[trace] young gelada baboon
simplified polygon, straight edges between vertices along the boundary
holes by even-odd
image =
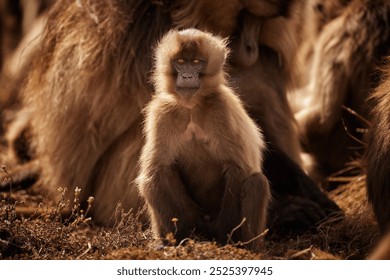
[[[260,249],[261,239],[256,240],[264,230],[268,203],[270,192],[268,181],[262,173],[262,155],[265,145],[260,132],[255,123],[247,114],[241,102],[232,89],[228,87],[223,68],[228,51],[225,40],[195,29],[188,29],[180,31],[171,30],[163,37],[156,50],[154,74],[153,78],[156,94],[146,108],[145,134],[146,140],[140,159],[140,171],[137,181],[141,195],[145,198],[151,217],[153,229],[157,236],[165,238],[168,233],[174,233],[179,241],[188,236],[195,230],[226,243],[229,234],[243,221],[242,225],[236,232],[236,238],[244,242],[255,240],[250,246],[254,249]]]
[[[372,99],[374,106],[371,115],[371,126],[369,131],[368,144],[366,150],[367,180],[368,197],[373,206],[374,212],[378,221],[379,226],[382,232],[390,229],[390,58],[388,58],[387,66],[385,68],[383,81],[381,83],[373,94]]]

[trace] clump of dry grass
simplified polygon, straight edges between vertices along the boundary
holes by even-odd
[[[151,237],[147,232],[142,230],[142,226],[139,220],[139,216],[130,212],[126,212],[118,205],[116,212],[113,216],[116,225],[110,229],[95,227],[91,219],[88,215],[89,210],[93,205],[93,198],[88,199],[88,205],[85,211],[80,206],[79,196],[80,190],[76,188],[74,199],[69,216],[63,217],[71,203],[65,200],[65,189],[59,189],[62,198],[54,204],[47,202],[41,202],[37,207],[34,213],[27,218],[19,215],[18,208],[24,205],[24,201],[18,199],[17,194],[12,197],[7,193],[2,193],[2,198],[0,202],[0,258],[7,259],[98,259],[115,249],[131,246],[143,247]]]
[[[350,179],[349,183],[340,186],[336,189],[330,192],[330,196],[340,207],[345,213],[341,216],[332,217],[318,225],[313,231],[294,236],[287,236],[281,239],[275,240],[271,238],[266,244],[267,248],[265,258],[278,259],[365,259],[372,248],[378,239],[379,233],[373,213],[367,200],[364,176],[360,175]]]
[[[190,239],[184,244],[176,246],[173,246],[149,248],[145,250],[133,247],[116,250],[107,255],[104,259],[146,259],[177,260],[212,260],[210,259],[219,260],[243,260],[262,259],[261,254],[242,249],[232,245],[219,246],[214,242],[197,241]]]

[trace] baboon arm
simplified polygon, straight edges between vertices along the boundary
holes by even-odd
[[[240,200],[241,186],[243,183],[242,171],[238,167],[234,165],[229,165],[225,170],[225,174],[226,184],[221,203],[221,208],[215,224],[215,235],[218,241],[225,244],[229,234],[231,234],[232,229],[239,225],[241,221],[240,212]],[[237,236],[237,234],[241,230],[237,230],[233,236]]]
[[[344,64],[333,61],[330,53],[326,53],[327,50],[322,50],[317,54],[319,61],[314,70],[316,74],[312,90],[315,93],[314,106],[318,111],[320,130],[329,131],[341,117],[342,110],[342,106],[345,102],[348,89],[348,78]]]
[[[316,65],[314,70],[316,74],[312,84],[309,85],[305,90],[313,92],[312,105],[300,111],[295,115],[298,122],[304,130],[304,133],[310,137],[311,132],[320,133],[328,133],[341,118],[342,110],[342,106],[345,102],[348,89],[347,82],[348,78],[345,72],[343,65],[326,65],[326,60]]]
[[[182,182],[178,172],[174,166],[169,166],[165,167],[162,167],[157,170],[148,185],[144,190],[144,194],[152,210],[152,219],[153,225],[160,236],[160,237],[165,238],[168,233],[174,233],[176,239],[180,240],[188,236],[191,231],[199,225],[200,226],[205,216],[197,204],[193,201]],[[176,221],[172,219],[178,219]]]
[[[349,73],[354,65],[354,61],[359,58],[354,56],[349,46],[354,44],[352,36],[347,37],[340,35],[335,36],[342,27],[343,21],[341,19],[333,21],[329,24],[316,45],[314,52],[313,66],[311,79],[311,83],[305,89],[312,93],[313,98],[310,106],[297,114],[297,119],[306,132],[328,133],[341,118],[342,106],[345,102],[348,91],[348,82],[351,78]]]

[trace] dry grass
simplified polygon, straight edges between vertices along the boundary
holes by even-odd
[[[37,198],[35,194],[24,191],[15,192],[9,199],[8,193],[3,193],[3,198],[0,203],[0,252],[2,258],[19,259],[100,259],[112,251],[121,248],[134,246],[145,247],[151,239],[150,234],[147,230],[143,231],[141,225],[138,221],[138,217],[131,213],[125,213],[119,206],[113,217],[116,221],[114,229],[106,229],[94,227],[90,217],[88,217],[88,211],[81,210],[77,198],[69,216],[65,219],[62,214],[68,205],[70,201],[61,200],[55,204],[44,202],[39,203],[34,214],[27,218],[18,216],[19,209],[24,209],[29,202],[26,198],[32,203],[36,203]],[[60,190],[63,194],[65,190]]]
[[[114,228],[101,228],[93,225],[93,219],[88,217],[88,211],[81,210],[77,197],[70,216],[64,218],[62,214],[69,206],[69,202],[63,198],[55,203],[48,201],[33,189],[21,190],[13,190],[10,195],[8,191],[0,193],[1,197],[0,206],[0,259],[261,259],[365,259],[378,238],[378,230],[370,208],[367,202],[363,176],[357,176],[349,183],[341,186],[329,194],[344,211],[345,217],[335,217],[324,222],[314,229],[304,234],[279,237],[267,236],[264,251],[257,254],[237,247],[233,245],[219,246],[212,242],[195,241],[191,239],[178,246],[163,247],[153,239],[150,229],[144,227],[139,221],[139,217],[131,213],[124,213],[119,206],[113,218],[116,222]],[[25,208],[34,209],[34,214],[24,218],[20,214]],[[90,208],[98,201],[90,201]],[[59,192],[64,193],[64,189]]]

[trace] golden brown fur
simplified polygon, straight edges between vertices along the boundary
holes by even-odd
[[[81,200],[93,195],[99,203],[95,205],[95,222],[107,224],[119,201],[126,208],[137,208],[143,204],[132,182],[136,175],[138,154],[141,147],[141,107],[149,98],[151,89],[146,86],[151,54],[148,47],[154,44],[156,34],[161,34],[169,25],[169,6],[136,1],[125,3],[121,1],[112,1],[108,3],[91,3],[70,1],[55,6],[50,16],[41,55],[30,75],[29,82],[25,91],[27,104],[33,111],[32,126],[37,153],[41,166],[46,167],[42,170],[41,183],[47,187],[51,195],[56,195],[56,187],[82,187]],[[138,36],[134,35],[149,24],[148,33],[153,35]],[[76,66],[78,76],[65,74],[73,72]],[[57,24],[60,17],[62,24]],[[89,31],[81,34],[85,30]]]
[[[296,89],[304,86],[308,83],[310,74],[310,68],[313,62],[314,47],[317,42],[320,35],[326,25],[341,14],[350,0],[310,0],[300,7],[300,24],[296,30],[296,31],[301,34],[298,39],[299,43],[298,51],[295,58],[293,73],[294,76],[293,81],[293,85]],[[305,106],[302,102],[304,92],[299,92],[297,99],[297,104],[292,103],[294,111],[301,109]],[[296,105],[299,108],[295,108]]]
[[[41,13],[50,6],[54,0],[0,0],[0,71],[3,62],[14,52],[22,38],[34,27],[34,23]]]
[[[5,58],[9,56],[16,47],[22,36],[22,11],[20,8],[18,1],[6,0],[1,0],[0,3],[0,51],[0,61],[4,62]],[[0,71],[1,69],[2,63],[0,63]]]
[[[8,146],[8,155],[1,158],[2,164],[5,164],[12,174],[16,186],[25,187],[30,185],[35,182],[39,174],[39,166],[35,160],[31,161],[33,154],[33,149],[30,144],[29,133],[30,113],[28,109],[25,110],[21,109],[20,91],[23,86],[32,60],[37,51],[38,44],[39,45],[45,22],[47,9],[49,8],[53,1],[49,0],[0,0],[0,27],[4,32],[0,34],[0,57],[4,58],[0,76],[0,136],[5,139]],[[5,183],[2,179],[8,176],[5,173],[0,175],[1,186]],[[6,128],[6,135],[3,135],[3,128]]]
[[[377,218],[381,231],[383,232],[390,229],[390,142],[390,63],[388,59],[386,68],[385,66],[384,78],[379,86],[373,94],[372,98],[374,105],[371,114],[372,117],[368,143],[366,151],[367,179],[368,197],[373,206],[374,212]]]
[[[4,20],[0,19],[0,46],[4,45],[3,44],[3,39],[4,41],[3,36],[4,30],[2,29],[4,29],[3,25],[3,21]],[[3,53],[2,48],[1,46],[0,53],[0,71],[1,71],[3,63]]]
[[[256,24],[260,25],[260,33],[258,51],[258,59],[254,64],[231,71],[233,86],[237,87],[237,91],[245,103],[249,113],[258,124],[262,127],[269,149],[265,157],[265,174],[271,182],[273,196],[279,198],[274,201],[269,221],[275,227],[282,223],[283,230],[298,229],[310,225],[318,219],[317,213],[321,212],[320,216],[324,218],[328,214],[339,210],[337,206],[323,195],[302,170],[301,148],[299,143],[297,127],[287,100],[286,91],[287,86],[290,82],[290,71],[293,64],[293,56],[299,39],[296,35],[296,30],[300,28],[300,21],[301,11],[306,3],[299,1],[293,1],[287,17],[279,17],[250,21],[241,31],[240,43],[245,43],[246,27]],[[292,217],[297,213],[293,209],[294,205],[306,213],[305,221]],[[287,200],[280,192],[293,190],[294,195]],[[305,212],[313,205],[317,210],[310,212]],[[291,224],[286,225],[286,221],[291,218]]]
[[[170,31],[163,37],[156,50],[156,65],[153,78],[156,94],[146,108],[145,134],[146,142],[140,157],[140,173],[137,179],[141,195],[146,199],[154,231],[158,237],[165,238],[168,233],[175,233],[179,241],[190,234],[194,230],[204,227],[203,232],[226,242],[228,235],[243,219],[247,219],[239,230],[238,239],[245,242],[257,237],[264,231],[270,190],[267,179],[262,174],[262,153],[265,147],[261,134],[254,122],[249,117],[237,96],[227,85],[223,66],[227,53],[225,41],[208,33],[200,32],[194,28],[181,31]],[[191,57],[200,58],[205,64],[200,81],[200,88],[191,96],[183,96],[175,89],[176,73],[171,64],[175,57],[181,57],[180,53],[188,51],[188,45],[194,44],[196,48],[190,50]],[[255,249],[260,249],[260,239],[251,245]],[[176,224],[172,222],[172,218],[178,218]]]
[[[174,9],[172,13],[172,18],[175,23],[182,27],[187,27],[191,26],[203,30],[208,31],[214,34],[219,34],[223,36],[230,36],[236,29],[236,20],[241,10],[245,9],[251,14],[260,18],[265,18],[274,17],[286,13],[293,4],[285,2],[298,2],[300,1],[270,0],[241,0],[219,1],[197,0],[185,1],[187,0],[177,0],[175,2]]]
[[[390,232],[386,232],[388,233],[381,239],[379,243],[370,254],[368,258],[368,259],[373,260],[390,260]]]
[[[271,49],[262,46],[259,50],[262,54],[256,64],[251,67],[232,73],[233,86],[237,87],[237,91],[247,106],[248,113],[262,128],[268,148],[265,154],[264,169],[265,174],[271,183],[271,188],[274,199],[271,208],[269,219],[270,225],[283,231],[298,230],[314,224],[331,213],[338,212],[339,208],[320,191],[318,187],[307,175],[302,169],[300,155],[301,149],[297,133],[297,129],[286,97],[286,86],[288,82],[288,75],[283,75],[284,69],[280,63],[280,56]],[[305,219],[300,219],[295,216],[297,207],[305,213]],[[288,198],[283,194],[290,193]]]
[[[326,24],[342,14],[346,7],[352,0],[309,0],[307,4],[304,8],[304,27],[303,25],[304,40],[308,40],[311,41],[316,39],[322,32]]]
[[[23,37],[19,43],[16,49],[14,49],[12,53],[5,58],[3,68],[0,74],[0,108],[5,109],[15,108],[20,106],[20,89],[23,84],[33,57],[40,42],[40,36],[45,24],[45,15],[36,18],[29,30]],[[4,111],[3,110],[1,117],[8,119]]]
[[[148,84],[152,56],[151,47],[164,33],[173,27],[195,27],[227,35],[237,29],[237,15],[243,7],[240,1],[184,1],[180,0],[150,1],[78,1],[64,0],[53,7],[50,12],[41,49],[35,59],[24,93],[26,106],[32,111],[32,137],[38,161],[42,169],[41,184],[48,193],[55,197],[58,187],[82,187],[81,200],[94,195],[96,203],[93,210],[94,222],[107,224],[118,201],[127,209],[140,207],[144,203],[138,196],[134,183],[137,170],[138,155],[142,146],[141,109],[151,97],[152,89]],[[270,123],[263,129],[267,141],[275,141],[265,161],[273,171],[275,181],[273,191],[285,202],[287,192],[319,207],[312,213],[317,213],[309,223],[318,222],[318,217],[323,218],[323,208],[337,209],[316,187],[298,165],[299,160],[290,145],[298,140],[295,132],[289,140],[279,140],[278,135],[284,135],[284,128],[292,132],[292,116],[285,102],[285,86],[286,72],[278,54],[277,38],[271,36],[274,20],[279,35],[283,29],[289,30],[288,19],[277,18],[266,20],[267,27],[261,40],[264,50],[270,54],[260,58],[254,66],[244,70],[257,81],[247,81],[244,75],[234,81],[232,86],[240,88],[240,83],[249,84],[253,82],[254,87],[241,90],[240,95],[249,102],[256,98],[255,104],[247,104],[257,108],[252,115],[259,123]],[[267,91],[278,97],[275,101],[276,106],[271,110],[267,100],[256,99],[259,92],[266,96]],[[285,208],[274,203],[274,213]],[[280,116],[276,121],[273,117],[274,111]],[[239,75],[232,69],[232,76]],[[290,210],[290,217],[295,214]]]
[[[390,40],[390,2],[384,1],[353,0],[345,8],[341,9],[341,14],[323,26],[322,31],[318,37],[313,50],[313,65],[307,69],[309,84],[302,90],[310,97],[296,116],[303,134],[307,139],[307,149],[315,155],[318,162],[325,174],[341,170],[347,162],[353,159],[353,155],[362,150],[363,145],[351,137],[349,133],[358,139],[363,139],[362,134],[355,130],[367,125],[343,109],[344,106],[352,109],[362,116],[367,117],[367,98],[370,90],[377,81],[376,69],[381,58],[387,51]]]
[[[0,59],[3,63],[0,75],[0,118],[2,122],[0,125],[0,132],[2,135],[2,127],[8,127],[9,123],[15,119],[18,114],[14,113],[20,108],[20,89],[22,88],[32,59],[40,42],[41,34],[43,30],[45,22],[45,15],[47,10],[53,1],[49,0],[34,0],[30,1],[24,0],[18,1],[0,0],[0,29],[4,31],[0,36]],[[7,137],[7,141],[14,146],[15,142],[25,141],[19,138],[14,128],[10,128],[11,131]],[[21,128],[20,121],[16,121],[18,129],[25,130],[25,128]],[[15,164],[17,160],[12,163],[8,161],[3,163],[10,164]],[[8,158],[12,160],[13,156]],[[25,119],[23,115],[21,118]]]

